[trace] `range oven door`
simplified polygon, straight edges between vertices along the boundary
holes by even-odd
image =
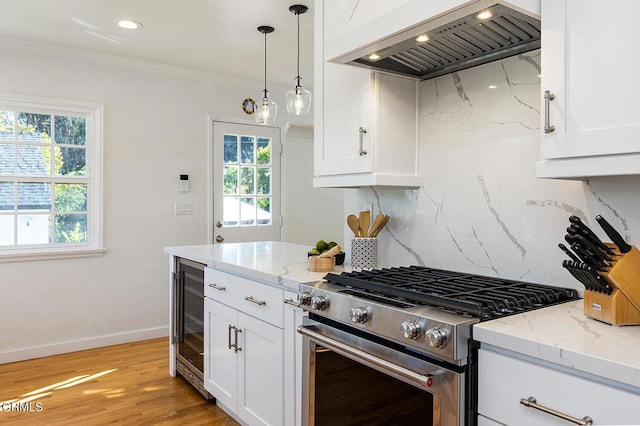
[[[458,426],[464,424],[464,368],[453,366],[449,367],[433,363],[409,349],[387,342],[375,341],[332,326],[307,319],[298,330],[303,337],[303,414],[309,425],[385,425]]]

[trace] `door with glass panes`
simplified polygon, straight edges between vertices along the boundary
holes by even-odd
[[[214,228],[213,242],[279,241],[281,233],[280,198],[280,128],[239,124],[214,121],[213,126],[213,219]]]

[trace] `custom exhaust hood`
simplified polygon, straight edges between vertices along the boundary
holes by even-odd
[[[540,48],[540,20],[501,4],[495,4],[481,9],[473,9],[473,5],[446,12],[441,15],[417,24],[330,60],[332,62],[361,66],[423,80],[432,78]]]

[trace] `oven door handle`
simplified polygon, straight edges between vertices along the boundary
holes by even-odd
[[[430,388],[434,383],[433,377],[443,373],[445,370],[439,370],[429,374],[420,374],[382,359],[333,339],[327,337],[314,331],[307,327],[303,326],[298,326],[297,332],[309,338],[336,352],[353,357],[365,363],[393,373],[404,378],[421,387]]]

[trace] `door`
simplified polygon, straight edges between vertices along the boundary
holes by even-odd
[[[213,125],[213,204],[214,242],[279,241],[281,237],[280,156],[280,128],[251,125],[245,125],[215,121]]]

